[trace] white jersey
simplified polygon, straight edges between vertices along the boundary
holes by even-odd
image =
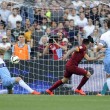
[[[100,39],[100,44],[104,46],[106,46],[106,48],[110,48],[110,30],[109,30],[103,34],[102,35]]]

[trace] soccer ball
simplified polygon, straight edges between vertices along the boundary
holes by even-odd
[[[15,64],[19,63],[20,60],[18,56],[11,56],[11,63]]]

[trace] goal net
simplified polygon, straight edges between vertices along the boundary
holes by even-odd
[[[80,45],[83,38],[87,38],[89,36],[93,36],[97,37],[103,33],[105,28],[103,26],[104,21],[109,15],[109,6],[105,4],[107,3],[100,2],[93,0],[90,2],[86,2],[82,1],[78,2],[71,0],[69,4],[62,0],[52,0],[54,1],[46,0],[37,0],[33,1],[29,0],[15,0],[9,1],[14,4],[12,4],[11,8],[12,7],[18,8],[20,16],[22,17],[22,25],[23,27],[29,29],[32,25],[34,28],[34,30],[31,37],[32,39],[33,44],[31,48],[31,59],[26,61],[21,60],[19,64],[15,64],[15,65],[10,63],[10,60],[6,60],[6,63],[10,71],[12,76],[19,76],[23,78],[23,79],[29,86],[38,91],[45,94],[45,90],[52,86],[56,81],[62,78],[65,70],[65,66],[66,62],[58,58],[65,54],[67,50],[66,51],[60,48],[57,52],[57,53],[52,54],[52,48],[48,49],[48,53],[47,54],[42,56],[43,50],[44,52],[44,47],[46,47],[45,43],[49,43],[49,37],[52,36],[57,35],[62,36],[62,42],[69,42],[66,44],[62,46],[67,46],[68,51],[71,47],[77,46],[75,45]],[[105,81],[105,74],[103,70],[103,63],[102,59],[97,61],[92,62],[88,62],[84,60],[80,63],[79,67],[86,68],[84,69],[90,70],[90,72],[94,73],[91,77],[89,81],[84,85],[83,89],[88,95],[93,94],[99,93],[102,89],[103,85]],[[65,84],[56,89],[54,92],[59,95],[71,95],[75,94],[74,90],[76,89],[81,80],[82,76],[72,75],[72,76],[68,83]],[[85,26],[88,25],[88,19],[92,19],[94,28],[92,32],[90,33],[85,28],[85,32],[87,31],[88,36],[83,33],[84,29]],[[14,85],[14,93],[17,94],[27,94],[27,91],[23,89],[18,85]],[[95,57],[91,49],[88,54],[92,57]],[[26,27],[25,23],[27,18],[29,21],[29,27]],[[97,44],[98,42],[95,42],[96,38],[94,38],[93,41],[93,46]],[[82,20],[79,20],[80,17],[86,20],[80,21]],[[57,61],[55,58],[55,54],[59,55],[57,56]],[[100,9],[100,7],[106,8],[104,10]],[[4,89],[3,88],[1,83],[0,88],[0,89]],[[94,30],[98,31],[96,34]],[[96,16],[93,15],[96,14]],[[66,38],[66,40],[63,39]]]

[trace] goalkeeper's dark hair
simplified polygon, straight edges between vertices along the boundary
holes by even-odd
[[[90,42],[90,40],[88,39],[83,39],[82,44],[88,45]]]

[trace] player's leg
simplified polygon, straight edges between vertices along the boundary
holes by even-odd
[[[16,77],[15,80],[18,84],[19,82],[19,85],[25,89],[30,93],[38,95],[40,95],[40,93],[36,91],[35,91],[28,86],[20,77]]]
[[[88,80],[90,78],[91,74],[90,72],[85,70],[85,69],[77,67],[76,68],[76,72],[78,73],[74,73],[78,75],[83,75],[84,76],[81,81],[76,90],[74,91],[82,95],[86,95],[85,92],[84,93],[82,89],[81,89],[85,84]]]
[[[59,87],[61,85],[67,82],[71,76],[73,74],[68,73],[70,72],[65,71],[64,76],[62,79],[57,81],[53,86],[46,90],[47,93],[51,95],[54,95],[52,91]]]
[[[61,78],[63,79],[57,81],[53,86],[46,90],[47,93],[51,95],[54,95],[52,91],[59,87],[61,85],[67,82],[69,79],[65,77]]]
[[[2,79],[2,84],[6,89],[5,90],[1,90],[0,92],[2,92],[0,94],[13,94],[13,88],[12,90],[13,86],[11,83],[11,76],[9,71],[7,67],[4,67],[0,69],[1,73],[5,74],[4,75],[4,77]]]
[[[0,90],[0,94],[8,94],[8,90],[6,89],[2,89],[4,90]]]

